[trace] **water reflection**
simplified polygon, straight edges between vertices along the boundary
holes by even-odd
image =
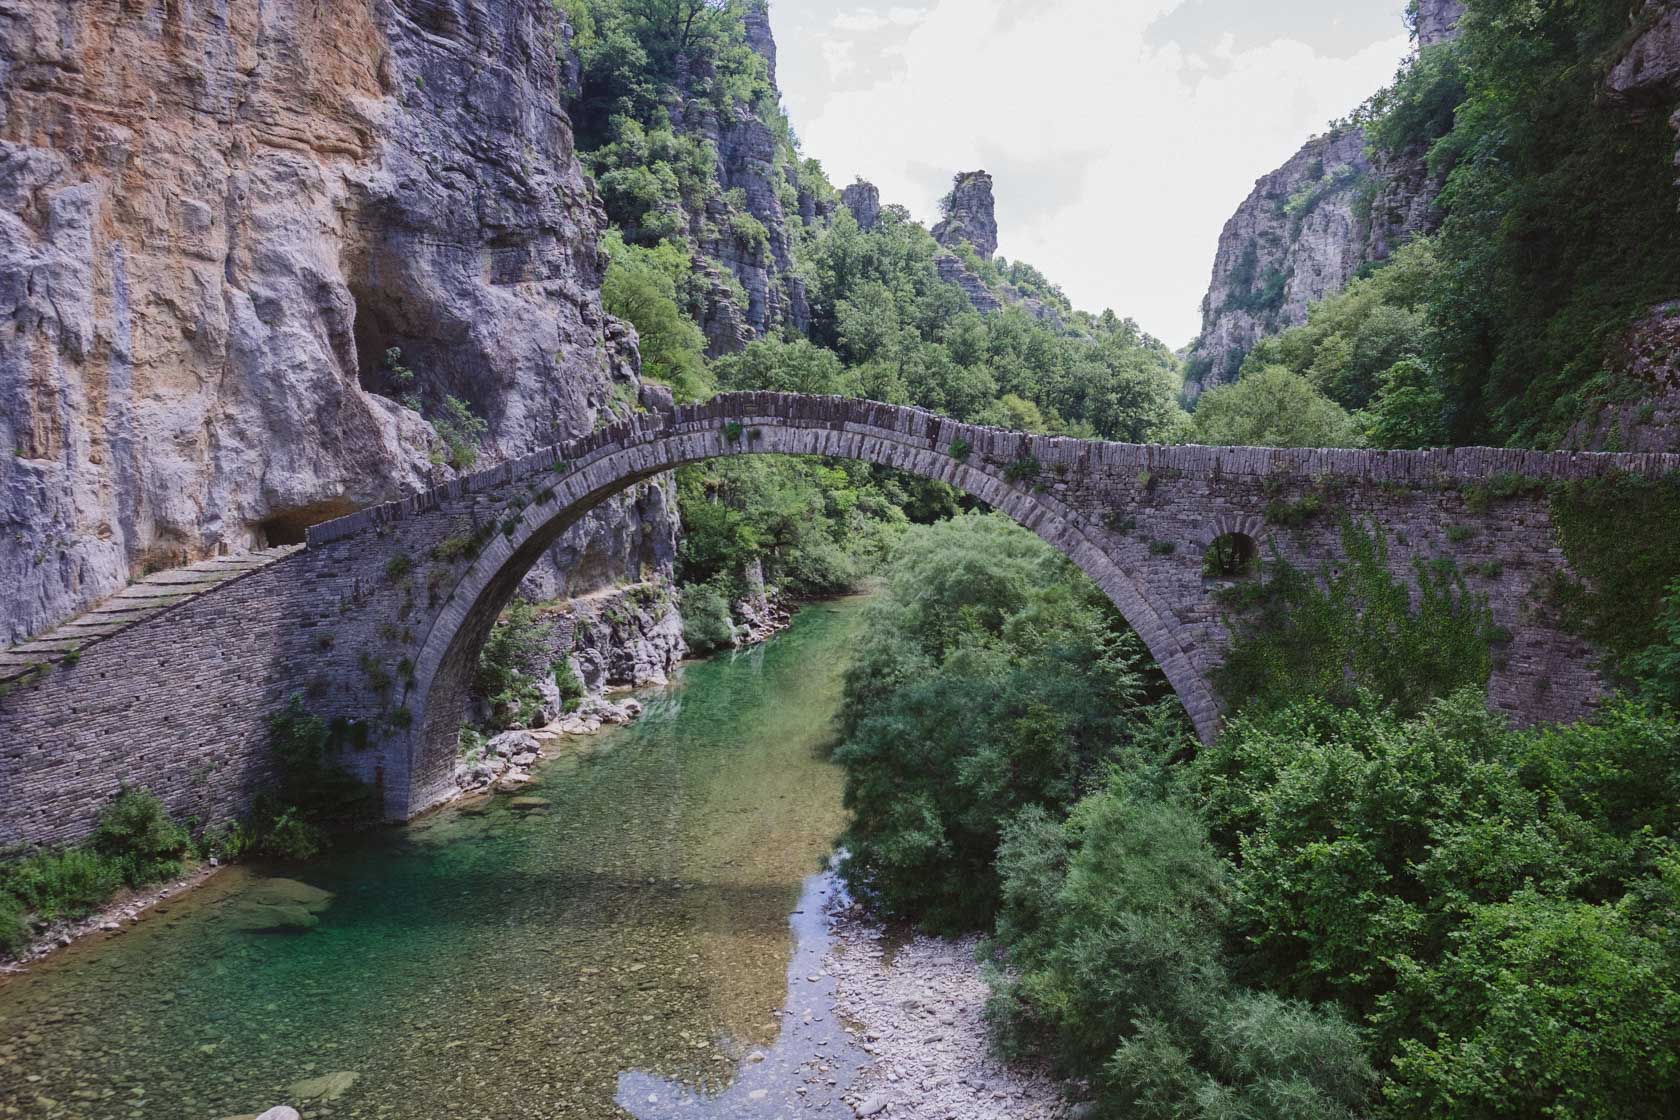
[[[618,1079],[617,1104],[641,1120],[709,1120],[748,1116],[787,1117],[816,1113],[840,1114],[840,1102],[869,1058],[834,1013],[835,981],[823,971],[823,961],[832,942],[824,913],[833,892],[841,889],[832,875],[825,873],[808,878],[790,922],[796,948],[787,970],[787,995],[780,1012],[780,1030],[771,1048],[750,1052],[739,1064],[732,1083],[718,1095],[706,1095],[683,1083],[641,1070],[626,1071]]]

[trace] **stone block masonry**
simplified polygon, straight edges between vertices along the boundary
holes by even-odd
[[[1496,501],[1474,501],[1468,490],[1504,475],[1553,482],[1626,472],[1653,478],[1680,472],[1680,457],[1465,449],[1422,452],[1139,446],[1045,437],[965,425],[918,410],[848,399],[748,392],[723,396],[701,405],[647,412],[578,440],[309,530],[308,548],[168,606],[138,624],[88,638],[75,660],[17,681],[0,701],[0,844],[63,842],[86,834],[102,805],[124,784],[154,788],[175,813],[207,822],[238,813],[266,778],[267,720],[297,692],[318,715],[366,721],[372,746],[349,760],[382,794],[388,817],[405,820],[447,796],[469,678],[483,639],[527,570],[569,526],[616,492],[686,462],[743,454],[826,455],[890,466],[962,488],[1037,533],[1093,578],[1147,644],[1204,739],[1216,733],[1221,712],[1209,679],[1230,639],[1214,594],[1225,581],[1203,575],[1203,552],[1221,534],[1243,533],[1262,551],[1314,570],[1341,562],[1340,515],[1377,523],[1387,532],[1391,570],[1410,582],[1416,560],[1451,559],[1510,634],[1491,681],[1491,703],[1517,723],[1585,716],[1605,687],[1595,651],[1549,614],[1542,591],[1569,571],[1544,490],[1529,486]]]

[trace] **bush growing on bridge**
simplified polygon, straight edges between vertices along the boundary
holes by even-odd
[[[1497,636],[1485,598],[1469,592],[1455,569],[1418,562],[1416,570],[1420,600],[1413,608],[1410,588],[1387,570],[1387,538],[1379,527],[1364,528],[1346,519],[1340,529],[1345,559],[1341,572],[1315,577],[1275,557],[1267,566],[1264,580],[1228,588],[1221,596],[1235,611],[1233,639],[1223,664],[1212,678],[1232,708],[1278,706],[1320,696],[1348,705],[1366,691],[1413,714],[1431,700],[1463,687],[1485,687],[1492,670],[1491,647]]]
[[[368,746],[367,725],[341,719],[329,721],[306,710],[300,695],[292,696],[286,708],[270,721],[270,747],[275,762],[276,780],[273,787],[255,799],[249,822],[224,839],[230,855],[253,852],[286,859],[309,859],[329,844],[332,831],[354,828],[374,819],[378,810],[373,790],[346,770],[341,760],[344,751]]]

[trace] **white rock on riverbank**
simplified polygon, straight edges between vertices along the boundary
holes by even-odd
[[[861,1027],[862,1044],[875,1060],[854,1085],[851,1103],[856,1116],[878,1116],[895,1120],[1055,1120],[1072,1115],[1057,1082],[1039,1069],[1001,1065],[989,1051],[982,1014],[988,991],[975,958],[976,936],[953,940],[917,936],[896,951],[888,965],[882,944],[883,929],[855,906],[836,914],[834,943],[824,967],[838,982],[837,1011]]]
[[[489,740],[475,758],[457,760],[454,781],[463,794],[492,788],[508,788],[531,781],[530,768],[545,755],[545,744],[563,735],[584,735],[596,733],[605,725],[628,723],[641,714],[644,705],[633,697],[615,701],[599,697],[587,697],[575,712],[567,713],[550,726],[532,731],[519,730],[504,732]]]

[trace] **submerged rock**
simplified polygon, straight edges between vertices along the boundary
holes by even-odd
[[[289,1088],[290,1094],[302,1100],[318,1103],[334,1101],[345,1094],[353,1085],[360,1075],[351,1071],[337,1071],[296,1083]]]
[[[296,880],[278,878],[268,880],[255,886],[229,903],[225,916],[237,930],[259,933],[280,933],[303,932],[315,928],[319,923],[318,914],[329,907],[334,897],[332,893]]]

